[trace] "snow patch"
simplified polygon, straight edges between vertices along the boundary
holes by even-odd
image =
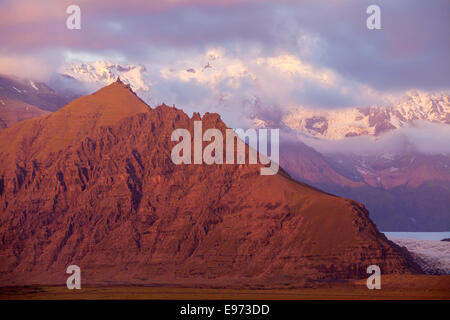
[[[39,91],[39,89],[31,79],[30,81],[30,85],[37,91]]]
[[[407,92],[405,96],[392,106],[374,106],[361,108],[357,107],[338,110],[318,110],[310,108],[306,106],[292,106],[290,110],[281,121],[290,128],[305,134],[330,140],[340,140],[350,136],[371,135],[376,135],[380,133],[377,127],[389,125],[396,129],[400,129],[419,121],[424,121],[436,123],[447,124],[450,114],[450,101],[448,92],[435,93],[415,92]],[[312,119],[318,117],[322,117],[328,125],[327,130],[323,132],[312,130],[306,127],[307,119]],[[383,130],[391,130],[387,128]]]

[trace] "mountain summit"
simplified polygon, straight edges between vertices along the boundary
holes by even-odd
[[[49,153],[59,151],[77,141],[96,129],[101,127],[114,125],[123,119],[144,112],[148,112],[150,108],[132,91],[129,85],[116,81],[92,94],[76,99],[57,111],[43,117],[31,119],[20,123],[13,127],[7,129],[0,137],[0,143],[3,147],[0,151],[0,159],[11,164],[15,161],[11,156],[18,155],[24,159],[31,155],[37,159],[45,158]]]
[[[367,210],[359,203],[330,195],[292,179],[282,170],[274,176],[260,176],[259,165],[175,165],[170,159],[170,151],[174,144],[169,137],[175,128],[185,128],[193,133],[194,119],[203,121],[203,130],[214,127],[224,131],[226,126],[217,114],[194,115],[191,119],[181,110],[163,105],[151,110],[123,83],[115,82],[93,94],[77,99],[53,114],[20,123],[0,133],[0,284],[65,284],[67,265],[80,265],[84,284],[162,284],[212,286],[265,286],[300,285],[308,280],[361,278],[367,277],[366,268],[373,263],[381,267],[383,274],[421,272],[406,250],[397,246],[380,233],[370,219]]]

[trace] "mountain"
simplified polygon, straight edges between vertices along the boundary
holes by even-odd
[[[10,126],[16,123],[24,120],[41,116],[49,113],[36,107],[20,101],[7,98],[0,98],[0,130]]]
[[[439,93],[433,94],[415,91],[409,93],[395,105],[387,107],[376,106],[360,108],[351,108],[343,110],[316,110],[300,107],[291,110],[282,120],[285,125],[294,130],[311,136],[333,140],[338,140],[347,137],[366,135],[379,135],[386,132],[407,126],[417,120],[420,120],[444,124],[450,124],[450,96],[445,93]]]
[[[349,197],[363,203],[370,209],[377,224],[383,231],[445,231],[450,230],[450,213],[448,209],[450,205],[450,156],[441,154],[423,154],[413,149],[408,151],[369,156],[360,156],[352,155],[348,156],[336,155],[328,157],[329,162],[337,171],[349,173],[353,170],[352,174],[356,179],[364,182],[364,187],[352,188],[338,186],[329,186],[324,189],[345,197]]]
[[[72,100],[76,96],[70,95],[65,95],[57,92],[43,82],[34,81],[29,79],[24,79],[11,76],[0,75],[0,130],[10,126],[17,122],[24,120],[41,116],[57,110]]]
[[[44,110],[54,112],[69,102],[75,97],[71,96],[64,96],[58,93],[43,82],[26,79],[10,76],[0,75],[0,99],[9,99],[29,104]]]
[[[368,185],[389,190],[399,186],[405,186],[411,188],[416,188],[429,181],[442,182],[450,182],[450,157],[445,154],[426,154],[418,152],[417,150],[412,149],[409,151],[400,151],[396,153],[389,152],[378,155],[335,154],[328,157],[329,163],[340,172],[344,173],[349,176],[358,181],[363,181]]]
[[[294,132],[301,138],[297,145],[286,143],[281,158],[281,165],[294,177],[328,192],[364,203],[370,211],[374,221],[383,231],[446,231],[450,229],[450,157],[446,145],[439,145],[449,133],[443,129],[450,124],[450,96],[445,93],[428,93],[417,91],[410,92],[395,105],[390,107],[375,106],[367,108],[356,108],[341,110],[311,110],[304,108],[295,108],[283,118],[282,122],[288,127],[288,131]],[[434,146],[432,152],[428,151],[429,146]],[[300,141],[317,148],[313,149]],[[424,134],[429,138],[421,139]]]
[[[283,144],[280,148],[280,164],[295,178],[338,196],[353,199],[362,203],[368,208],[375,223],[382,231],[448,231],[450,227],[450,213],[448,209],[450,205],[450,158],[446,155],[423,154],[411,147],[400,150],[396,153],[389,152],[381,154],[367,155],[360,155],[345,153],[323,155],[301,142]]]
[[[0,285],[49,284],[65,284],[67,266],[73,264],[80,266],[84,284],[161,284],[203,286],[251,286],[268,287],[304,285],[308,281],[367,277],[366,267],[373,264],[379,265],[384,273],[421,273],[420,268],[405,249],[398,247],[377,230],[364,206],[356,202],[331,195],[294,180],[281,169],[276,175],[264,176],[259,174],[260,165],[175,165],[169,156],[175,143],[170,138],[174,128],[184,128],[193,133],[194,121],[201,120],[204,130],[215,127],[224,132],[226,126],[217,114],[194,115],[190,118],[181,110],[163,105],[152,109],[136,96],[129,86],[116,81],[91,95],[77,99],[61,109],[47,116],[22,122],[0,133]]]
[[[319,185],[329,186],[336,185],[346,187],[360,187],[364,185],[364,183],[346,175],[335,169],[328,158],[300,141],[292,141],[288,142],[284,141],[280,146],[280,165],[284,168],[294,177],[299,180],[304,181],[314,186]]]
[[[129,86],[119,82],[116,82],[100,91],[88,96],[76,99],[58,111],[41,118],[19,123],[5,131],[0,139],[5,139],[0,150],[0,157],[4,165],[17,166],[17,161],[25,162],[30,159],[39,160],[46,157],[50,154],[54,153],[86,136],[89,132],[99,127],[111,125],[125,117],[146,111],[149,107],[133,94]],[[117,95],[115,90],[117,86],[129,91],[130,95]],[[33,134],[28,139],[24,139],[24,131]],[[16,158],[11,157],[13,154]]]

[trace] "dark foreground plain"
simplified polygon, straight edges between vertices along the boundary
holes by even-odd
[[[69,290],[64,286],[46,286],[4,287],[0,288],[0,299],[7,300],[117,300],[160,300],[249,300],[373,300],[450,300],[450,276],[433,276],[425,275],[415,276],[404,275],[398,276],[391,275],[382,277],[382,290],[367,290],[365,280],[321,283],[314,287],[307,288],[255,289],[241,289],[195,288],[151,286],[112,286],[98,287],[86,286],[79,290]]]

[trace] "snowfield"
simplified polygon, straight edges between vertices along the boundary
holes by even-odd
[[[311,108],[303,106],[292,107],[283,118],[282,122],[290,128],[306,135],[321,138],[328,140],[340,140],[350,136],[358,136],[365,135],[376,136],[383,132],[407,127],[419,120],[435,123],[449,124],[450,108],[450,96],[449,92],[443,92],[429,93],[418,91],[409,91],[401,98],[393,101],[391,106],[354,107],[350,108],[335,110]]]
[[[399,245],[408,249],[416,261],[424,270],[427,274],[450,274],[450,242],[445,241],[429,240],[411,239],[389,238],[392,241]]]

